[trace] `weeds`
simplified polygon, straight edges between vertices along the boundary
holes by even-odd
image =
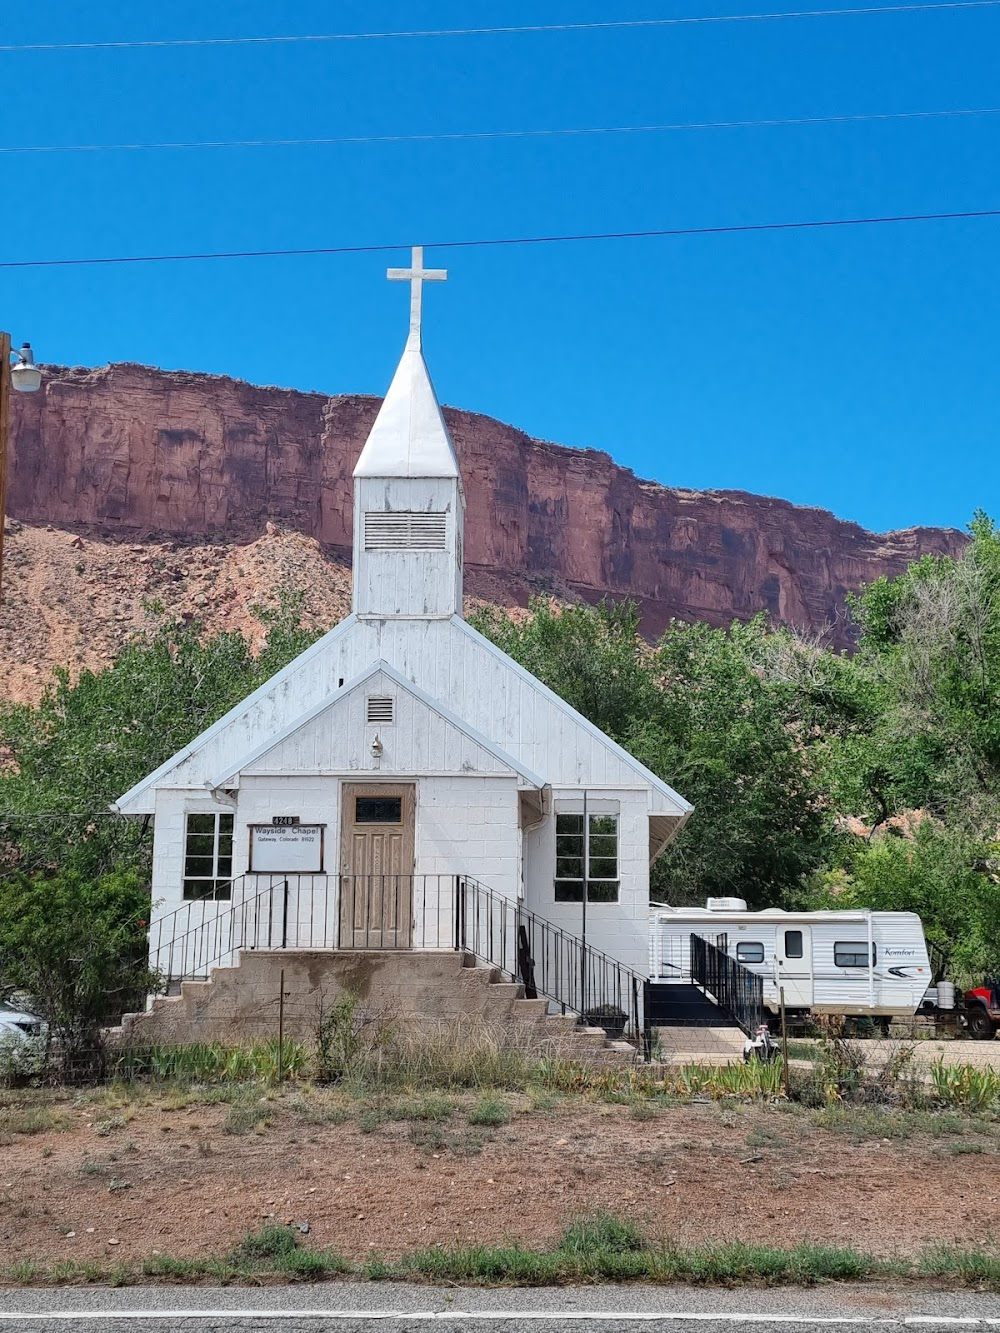
[[[391,1103],[386,1108],[387,1119],[398,1120],[439,1121],[449,1118],[455,1110],[454,1102],[438,1094],[429,1093],[420,1097],[404,1098]]]
[[[487,1095],[481,1098],[468,1114],[468,1121],[470,1125],[497,1127],[508,1124],[512,1118],[512,1114],[509,1104],[504,1100],[494,1096]]]
[[[52,1110],[45,1106],[26,1107],[22,1109],[14,1106],[0,1109],[0,1132],[15,1135],[32,1135],[54,1131],[66,1131],[73,1128],[73,1122],[69,1116],[64,1113]]]
[[[623,1281],[630,1280],[698,1285],[800,1285],[894,1277],[930,1279],[1000,1291],[1000,1254],[942,1246],[931,1249],[914,1259],[883,1259],[849,1248],[805,1242],[790,1248],[736,1242],[687,1247],[672,1243],[652,1244],[632,1222],[604,1214],[574,1220],[554,1247],[534,1250],[517,1241],[491,1246],[429,1247],[393,1263],[373,1254],[355,1267],[334,1251],[306,1249],[289,1226],[269,1225],[250,1233],[225,1256],[188,1259],[152,1254],[136,1267],[65,1261],[46,1268],[27,1260],[0,1270],[0,1280],[22,1284],[104,1281],[123,1286],[144,1277],[186,1282],[207,1277],[220,1281],[259,1282],[269,1276],[309,1280],[351,1273],[371,1281],[423,1279],[443,1283],[549,1285],[587,1280]]]
[[[300,1120],[307,1124],[318,1125],[338,1125],[344,1123],[351,1118],[350,1110],[344,1105],[332,1102],[323,1096],[296,1094],[287,1104],[288,1109]]]
[[[1000,1074],[991,1069],[982,1069],[969,1066],[945,1066],[941,1060],[931,1066],[931,1080],[935,1096],[946,1105],[959,1106],[969,1111],[984,1111],[1000,1106]]]
[[[224,1134],[235,1135],[246,1134],[264,1122],[268,1116],[268,1109],[260,1100],[233,1102],[222,1123],[221,1130]]]
[[[228,1046],[222,1043],[193,1043],[188,1045],[127,1048],[117,1052],[110,1064],[111,1077],[117,1080],[187,1081],[205,1083],[258,1081],[271,1083],[305,1076],[311,1065],[311,1051],[306,1043],[287,1039],[282,1043],[280,1057],[277,1039],[271,1039],[242,1046]]]

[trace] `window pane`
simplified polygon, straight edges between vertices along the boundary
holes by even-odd
[[[590,880],[588,884],[588,902],[617,902],[619,895],[619,887],[617,882]]]
[[[190,855],[212,857],[215,839],[210,835],[189,833],[186,842],[186,852]]]
[[[785,942],[785,950],[786,958],[795,959],[799,959],[803,957],[803,934],[801,930],[788,930],[784,932]]]
[[[606,833],[591,833],[591,856],[617,856],[619,852],[619,840],[615,837],[611,837]]]
[[[613,815],[590,815],[590,827],[591,837],[606,835],[617,836],[617,817]]]
[[[231,900],[231,883],[227,881],[216,881],[214,897],[218,900]]]
[[[584,842],[582,835],[557,835],[556,842],[557,855],[577,856],[583,858]]]
[[[206,898],[211,895],[212,887],[211,881],[203,880],[189,880],[185,879],[183,889],[183,896],[185,900],[198,900]]]
[[[556,878],[564,879],[582,878],[583,869],[581,857],[558,857],[556,863]]]
[[[231,833],[220,835],[218,841],[219,854],[231,855],[233,842],[233,835]]]
[[[219,828],[220,836],[225,835],[232,836],[234,825],[234,814],[219,814]]]
[[[218,876],[228,879],[232,876],[232,857],[219,856],[216,869]]]
[[[379,823],[402,824],[402,797],[356,797],[355,822],[361,824]]]
[[[583,814],[557,814],[556,819],[556,835],[567,834],[583,834]]]
[[[187,833],[207,834],[214,837],[215,831],[215,814],[187,814]]]
[[[837,942],[834,946],[834,964],[838,967],[868,967],[868,947],[866,942]]]
[[[764,945],[759,942],[741,942],[737,944],[736,953],[737,961],[741,963],[761,963],[764,959]]]
[[[214,873],[213,857],[201,857],[187,856],[185,860],[185,877],[211,877]]]
[[[590,875],[596,879],[617,879],[617,859],[613,857],[597,857],[591,856],[589,867]]]
[[[582,902],[582,881],[556,880],[555,885],[555,902]]]

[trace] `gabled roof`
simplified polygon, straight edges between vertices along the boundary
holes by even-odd
[[[323,655],[332,640],[346,633],[356,622],[356,617],[352,614],[339,623],[211,725],[115,801],[111,807],[122,813],[130,813],[126,808],[135,802],[161,779],[255,707],[258,703],[272,695],[309,660]],[[146,813],[140,808],[139,813]]]
[[[149,814],[154,808],[153,789],[173,777],[173,786],[199,786],[232,757],[252,752],[254,744],[272,744],[275,736],[300,723],[305,712],[293,712],[296,697],[322,708],[339,673],[333,663],[352,657],[353,636],[359,635],[376,650],[368,657],[354,650],[354,672],[365,662],[360,674],[375,670],[384,654],[375,646],[399,635],[403,627],[390,621],[381,627],[349,616],[118,800],[117,807],[125,815]],[[480,653],[491,658],[499,668],[526,683],[550,707],[609,754],[650,791],[650,814],[672,817],[675,833],[690,815],[693,807],[669,786],[527,671],[458,616],[436,624],[420,622],[420,633],[459,633],[472,653],[467,669],[473,680],[480,674],[475,659]],[[542,769],[544,777],[540,779],[511,753],[518,749],[509,736],[500,736],[498,741],[486,743],[531,785],[575,783],[567,774],[550,772],[547,764],[534,753],[531,757],[532,770]],[[435,698],[430,701],[436,712],[461,726],[465,734],[485,740],[482,710],[475,729]],[[218,740],[222,753],[211,766],[195,759]],[[303,667],[314,682],[325,675],[327,682],[319,692],[311,686],[303,699]],[[390,667],[415,697],[428,699],[419,687]],[[191,771],[189,781],[177,781],[176,772],[187,764]],[[324,669],[323,658],[334,649],[330,666]],[[407,656],[392,652],[394,660],[405,661]],[[443,643],[439,651],[449,653],[449,647]],[[670,830],[662,829],[664,840]]]
[[[500,767],[517,775],[527,787],[541,789],[545,782],[519,761],[473,728],[450,709],[408,680],[387,662],[379,660],[310,709],[301,714],[234,765],[230,765],[207,784],[214,789],[227,787],[241,773],[253,766],[297,733],[319,719],[325,712],[346,703],[353,694],[375,680],[391,682],[395,688],[411,697],[459,732],[482,751],[492,757]]]
[[[412,337],[408,342],[354,471],[354,478],[454,478],[461,482],[458,460],[418,341]]]
[[[519,676],[574,721],[577,726],[599,741],[665,800],[671,808],[668,812],[682,817],[677,830],[693,811],[694,807],[626,750],[603,732],[530,672],[457,615],[451,618],[453,623],[487,653],[502,663],[511,671]]]

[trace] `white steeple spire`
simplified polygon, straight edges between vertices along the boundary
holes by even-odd
[[[388,279],[411,282],[410,328],[404,351],[354,471],[354,568],[352,608],[358,615],[420,617],[462,614],[462,535],[464,519],[464,494],[457,457],[421,351],[422,282],[446,280],[446,271],[424,269],[422,247],[414,247],[411,268],[387,270]]]
[[[411,282],[411,302],[409,335],[403,354],[355,469],[353,477],[454,477],[461,481],[457,457],[421,350],[422,284],[426,280],[443,281],[447,276],[446,270],[424,270],[422,247],[414,247],[411,269],[387,269],[389,280],[407,280]]]

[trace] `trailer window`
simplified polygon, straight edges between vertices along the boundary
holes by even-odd
[[[736,949],[736,960],[741,963],[760,963],[764,961],[764,945],[759,942],[738,942]]]
[[[867,968],[869,964],[869,950],[866,942],[835,942],[834,947],[834,964],[838,967],[852,967]],[[877,950],[874,943],[871,948],[871,962],[873,966],[877,960]]]
[[[789,959],[801,959],[803,956],[803,934],[801,930],[786,930],[784,933],[785,947],[785,956]]]

